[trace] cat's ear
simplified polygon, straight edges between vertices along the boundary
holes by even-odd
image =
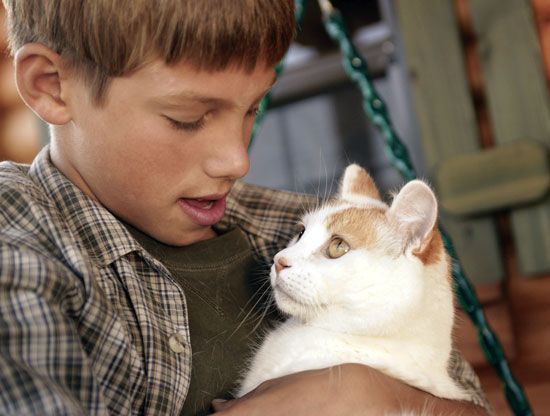
[[[351,199],[355,196],[363,196],[381,200],[379,192],[373,180],[367,172],[357,164],[351,164],[346,169],[340,187],[340,197],[344,199]]]
[[[421,250],[429,240],[436,225],[437,221],[438,210],[436,197],[430,187],[420,180],[413,180],[406,184],[395,197],[391,206],[387,213],[392,222],[397,225],[400,233],[405,240],[405,247],[412,247],[414,251]]]

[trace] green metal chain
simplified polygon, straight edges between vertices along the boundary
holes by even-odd
[[[271,101],[271,92],[270,92],[264,96],[259,105],[254,125],[252,130],[251,137],[249,144],[249,149],[250,149],[257,134],[260,126],[270,105]],[[305,9],[305,0],[295,0],[295,13],[294,11],[296,26],[298,29],[302,21]],[[284,60],[276,64],[275,71],[277,78],[282,71],[284,64]]]
[[[369,77],[366,61],[361,56],[351,41],[340,13],[332,5],[329,0],[318,0],[323,12],[325,29],[329,35],[339,46],[343,56],[342,60],[344,68],[348,76],[358,85],[363,97],[363,107],[369,118],[379,129],[385,141],[385,150],[392,164],[398,169],[405,181],[415,179],[416,175],[407,149],[398,136],[391,122],[386,105],[375,89]],[[470,317],[477,329],[479,341],[487,359],[494,368],[502,381],[506,398],[515,415],[527,416],[532,414],[529,404],[521,387],[515,379],[507,362],[500,342],[489,326],[483,311],[472,286],[466,277],[460,264],[450,237],[440,225],[440,229],[445,246],[452,261],[452,270],[456,291],[462,307]]]

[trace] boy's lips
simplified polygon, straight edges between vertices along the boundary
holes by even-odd
[[[215,224],[221,220],[225,213],[226,199],[226,195],[219,196],[209,196],[198,198],[180,198],[177,202],[187,216],[195,223],[202,226],[210,226]]]

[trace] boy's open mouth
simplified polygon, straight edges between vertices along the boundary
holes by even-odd
[[[198,199],[185,199],[186,202],[190,205],[197,208],[204,209],[211,209],[214,203],[214,200]]]
[[[224,214],[226,205],[225,196],[214,198],[210,197],[193,199],[187,198],[181,198],[178,200],[178,204],[189,218],[196,224],[204,226],[210,226],[215,224],[221,220]]]

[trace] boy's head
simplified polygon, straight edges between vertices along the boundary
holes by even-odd
[[[200,70],[215,71],[234,66],[251,71],[259,61],[272,67],[282,58],[294,34],[293,0],[165,0],[161,1],[141,0],[39,0],[2,0],[8,13],[10,47],[14,53],[23,45],[36,42],[47,46],[61,56],[69,67],[79,74],[89,86],[95,102],[100,103],[104,96],[110,78],[126,75],[157,58],[169,65],[184,61],[191,63]]]
[[[120,218],[165,243],[176,245],[188,244],[212,236],[211,225],[219,220],[224,210],[224,197],[236,179],[246,174],[249,166],[247,149],[256,108],[274,80],[273,67],[289,46],[294,31],[293,0],[165,0],[157,2],[146,0],[41,0],[3,0],[8,12],[10,43],[15,56],[16,80],[21,97],[34,112],[52,126],[51,156],[54,164],[87,195],[97,200]]]

